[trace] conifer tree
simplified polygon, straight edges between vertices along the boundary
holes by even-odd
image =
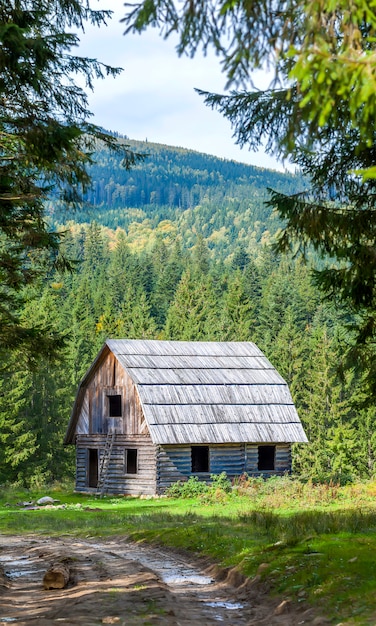
[[[108,267],[108,291],[107,306],[110,310],[111,315],[119,315],[125,298],[125,295],[129,287],[133,283],[135,271],[135,260],[126,241],[125,233],[121,230],[117,237],[116,245],[110,256],[110,261]]]
[[[221,319],[216,296],[209,277],[187,269],[183,274],[168,312],[165,329],[165,335],[167,339],[184,340],[188,341],[215,340],[223,336]]]
[[[92,277],[98,274],[98,271],[102,268],[104,263],[107,258],[107,243],[104,238],[103,230],[96,222],[92,222],[85,231],[83,263],[84,272],[86,268],[88,276]]]
[[[67,341],[66,357],[69,364],[68,370],[70,379],[76,387],[88,368],[103,340],[103,336],[96,333],[96,325],[103,311],[103,308],[95,314],[93,300],[94,291],[93,293],[94,284],[89,280],[88,276],[86,274],[74,276],[70,293],[66,301],[66,317],[68,324],[69,335]]]
[[[232,265],[233,269],[239,269],[244,272],[250,263],[250,257],[248,253],[246,251],[243,245],[240,245],[235,252],[232,261]]]
[[[337,346],[328,336],[326,326],[319,328],[314,328],[308,345],[309,359],[305,360],[304,379],[293,391],[298,411],[310,443],[306,446],[298,446],[298,450],[295,455],[295,469],[306,475],[315,476],[326,478],[338,470],[338,461],[335,457],[335,447],[330,443],[336,440],[338,428],[351,427],[351,408],[349,402],[349,391],[351,379],[351,372],[347,372],[342,380],[338,375],[338,357]]]
[[[207,274],[210,268],[209,251],[205,240],[202,234],[197,235],[197,241],[193,249],[193,253],[192,257],[193,265],[196,271],[203,274]]]
[[[183,257],[180,242],[177,241],[170,256],[166,259],[166,263],[160,267],[159,271],[156,272],[156,280],[152,298],[153,306],[153,313],[159,327],[163,328],[165,324],[169,307],[174,297],[178,285],[182,276],[183,270]]]
[[[0,463],[2,479],[14,482],[17,478],[21,480],[25,475],[26,467],[38,450],[37,436],[35,430],[31,427],[29,419],[29,399],[32,394],[32,381],[30,377],[30,371],[18,363],[16,355],[12,354],[8,361],[9,367],[7,371],[2,373],[0,380]]]
[[[154,319],[151,314],[151,307],[144,292],[141,287],[135,288],[130,286],[126,292],[124,301],[120,316],[118,320],[118,329],[119,337],[131,339],[152,339],[156,338],[157,332],[157,327]]]
[[[25,284],[30,284],[43,270],[32,261],[44,251],[50,253],[57,263],[65,264],[58,254],[60,235],[50,230],[44,219],[44,201],[53,188],[56,201],[77,202],[90,183],[86,167],[90,163],[92,150],[99,140],[117,149],[117,142],[90,123],[87,94],[76,80],[78,76],[92,89],[94,79],[108,74],[116,76],[120,70],[102,64],[95,60],[77,56],[71,53],[79,40],[78,35],[70,31],[82,31],[86,22],[99,26],[105,24],[111,12],[93,10],[85,0],[17,0],[13,2],[0,1],[0,154],[0,303],[0,348],[14,349],[21,345],[33,355],[44,350],[47,354],[55,345],[49,333],[21,322],[17,312],[22,304],[22,289]],[[135,161],[135,154],[125,147],[125,158],[128,165]]]
[[[248,297],[245,291],[243,278],[239,268],[229,279],[228,288],[223,297],[222,315],[221,320],[223,331],[222,339],[226,341],[248,341],[252,340],[252,331],[254,332],[256,322],[255,315],[255,306]]]
[[[262,284],[261,273],[259,269],[253,260],[250,260],[244,268],[243,273],[243,286],[246,294],[252,303],[253,306],[256,323],[257,326],[259,322],[259,313],[262,290]]]
[[[0,400],[0,452],[2,476],[10,481],[18,481],[28,486],[54,480],[60,480],[72,471],[72,453],[61,445],[65,430],[67,417],[70,413],[75,391],[67,365],[61,353],[59,360],[40,359],[37,367],[30,368],[22,351],[18,350],[7,357],[7,369],[2,376],[2,392]],[[47,285],[39,290],[36,286],[28,289],[27,304],[22,312],[22,316],[35,326],[44,326],[47,321],[58,332],[66,332],[64,315],[62,313],[64,298],[59,287]]]
[[[302,375],[303,365],[307,357],[306,333],[301,329],[297,323],[295,315],[291,306],[287,306],[284,314],[283,323],[268,349],[268,357],[284,378],[290,387],[291,391],[294,393],[297,384],[304,384],[304,378],[302,381]]]

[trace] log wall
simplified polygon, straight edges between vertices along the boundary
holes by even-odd
[[[106,491],[113,494],[136,495],[152,495],[156,493],[156,461],[155,448],[149,436],[125,436],[117,435],[112,450],[109,467]],[[76,491],[84,493],[95,493],[97,489],[89,487],[89,449],[98,449],[98,464],[102,453],[105,441],[105,436],[97,435],[86,436],[81,434],[77,437],[76,456]],[[125,472],[125,457],[124,452],[126,448],[137,449],[137,474],[127,474]]]
[[[246,444],[246,455],[245,472],[251,476],[258,476],[262,474],[263,476],[276,475],[281,475],[291,472],[292,465],[291,456],[291,444],[287,443],[282,444],[276,444],[275,449],[275,466],[274,470],[268,470],[258,471],[258,449],[260,444]]]
[[[291,472],[291,444],[277,444],[275,451],[275,470],[258,471],[258,444],[239,444],[225,445],[209,445],[210,468],[208,473],[195,474],[200,480],[209,481],[211,474],[219,474],[224,471],[230,479],[240,475],[245,472],[250,475],[257,476],[281,475]],[[191,466],[191,446],[174,446],[159,446],[157,450],[156,472],[157,484],[157,492],[162,493],[175,482],[187,480],[192,475]]]
[[[125,436],[117,435],[112,452],[109,468],[107,487],[108,493],[130,495],[152,495],[156,493],[162,493],[175,482],[187,480],[192,475],[191,466],[191,446],[161,446],[155,447],[149,436]],[[287,444],[277,444],[275,452],[275,469],[258,471],[258,444],[235,444],[227,445],[209,446],[210,468],[208,473],[195,474],[200,480],[209,481],[211,474],[219,474],[224,471],[230,479],[240,475],[245,472],[251,476],[260,476],[281,475],[291,472],[291,446]],[[98,464],[104,446],[105,436],[101,435],[95,435],[87,436],[81,435],[77,437],[76,484],[76,491],[81,492],[94,493],[96,488],[89,488],[89,449],[98,449]],[[125,475],[124,452],[125,448],[137,448],[138,454],[137,464],[138,468],[137,474]]]
[[[192,475],[191,466],[191,446],[174,446],[159,446],[157,453],[157,493],[163,493],[173,482],[186,480]],[[200,480],[209,481],[211,474],[219,474],[225,471],[229,478],[238,476],[245,471],[245,444],[225,444],[223,445],[214,445],[209,446],[209,473],[203,473],[195,474]]]

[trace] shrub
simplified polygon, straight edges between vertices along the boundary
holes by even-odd
[[[225,492],[226,493],[230,493],[232,490],[232,486],[231,482],[228,478],[226,472],[222,472],[221,474],[217,475],[212,474],[211,477],[211,483],[210,490],[214,490],[214,491],[219,489]]]
[[[192,476],[186,481],[178,481],[170,486],[166,491],[166,496],[173,498],[193,498],[206,493],[209,489],[208,485],[204,482],[200,481],[197,476]]]
[[[228,478],[226,472],[222,472],[220,475],[211,474],[211,483],[209,485],[202,481],[201,482],[197,476],[192,476],[186,481],[178,481],[170,486],[166,491],[166,496],[174,498],[188,498],[201,497],[201,501],[205,503],[224,501],[232,491],[232,486],[231,482]]]

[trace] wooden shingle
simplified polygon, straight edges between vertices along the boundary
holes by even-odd
[[[123,339],[107,341],[96,361],[100,360],[103,351],[110,351],[134,383],[153,444],[191,444],[245,442],[308,442],[304,432],[287,384],[257,346],[251,342],[191,342]],[[67,444],[71,441],[80,407],[76,402],[66,440]],[[95,363],[84,378],[83,386],[93,372]]]

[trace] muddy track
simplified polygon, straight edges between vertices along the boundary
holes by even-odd
[[[91,539],[79,540],[68,537],[56,538],[33,536],[2,536],[0,540],[0,568],[4,573],[2,585],[0,577],[0,626],[11,623],[44,626],[56,623],[76,625],[119,624],[119,626],[158,625],[176,626],[224,624],[234,626],[272,624],[291,626],[302,624],[324,624],[329,623],[306,607],[296,606],[287,599],[270,597],[266,586],[258,577],[253,581],[247,581],[234,571],[226,572],[199,560],[161,548],[131,543],[123,538],[104,540]],[[67,588],[47,591],[42,588],[43,575],[52,563],[63,562],[70,568],[70,578]]]

